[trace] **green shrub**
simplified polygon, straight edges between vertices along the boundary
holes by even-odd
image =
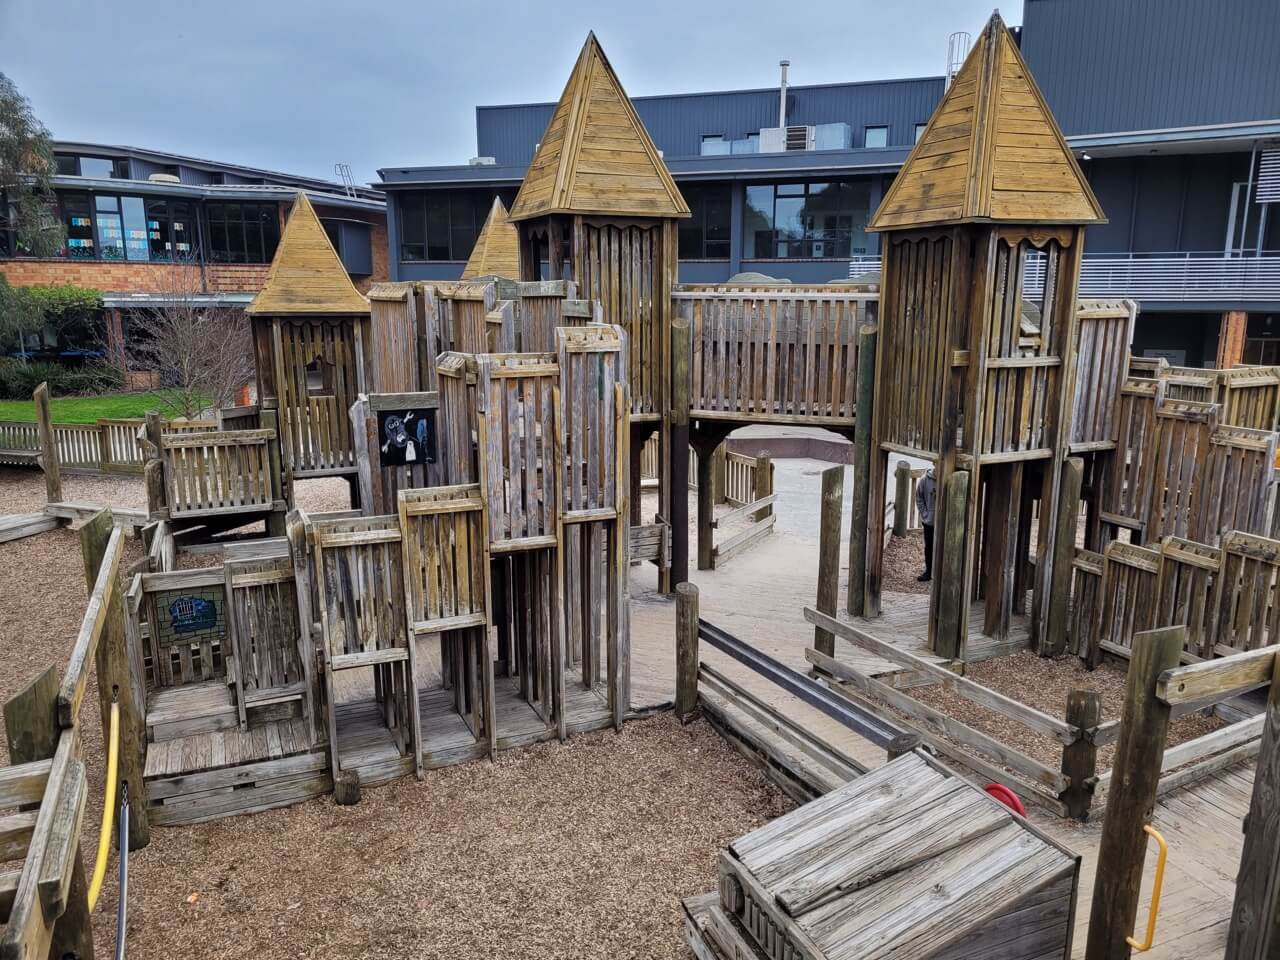
[[[41,382],[47,382],[51,396],[63,396],[102,393],[120,389],[124,380],[119,371],[106,364],[88,364],[73,368],[49,361],[23,361],[12,358],[0,358],[0,399],[28,400]]]

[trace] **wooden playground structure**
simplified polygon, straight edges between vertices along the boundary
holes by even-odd
[[[116,725],[131,847],[146,845],[149,830],[289,805],[333,791],[336,803],[355,804],[366,786],[622,723],[640,714],[632,699],[631,565],[646,561],[676,602],[676,715],[702,715],[803,807],[729,844],[714,893],[685,900],[688,942],[698,958],[1067,957],[1088,902],[1087,960],[1129,956],[1155,799],[1212,784],[1257,759],[1226,957],[1273,956],[1276,896],[1280,544],[1275,507],[1280,368],[1192,370],[1129,356],[1138,303],[1076,298],[1086,226],[1104,217],[998,14],[983,32],[871,222],[883,234],[884,270],[877,292],[849,285],[679,284],[674,224],[690,212],[593,34],[588,37],[510,213],[496,199],[461,281],[374,284],[367,297],[355,290],[305,196],[294,207],[263,289],[250,307],[258,402],[194,423],[98,424],[96,465],[144,477],[147,511],[119,515],[63,500],[59,476],[90,461],[86,441],[61,438],[44,405],[33,432],[0,424],[0,462],[40,463],[49,489],[47,510],[0,523],[0,541],[79,518],[91,591],[83,628],[61,682],[53,668],[5,708],[9,737],[30,725],[33,746],[0,772],[1,839],[21,868],[0,872],[0,959],[83,953],[90,902],[79,851],[86,790],[77,716],[93,660],[106,730]],[[696,491],[696,568],[717,570],[775,528],[773,461],[728,451],[728,434],[749,424],[822,428],[853,442],[853,514],[845,598],[840,602],[842,467],[824,476],[817,602],[795,613],[816,628],[802,674],[699,617],[689,573],[689,490]],[[1072,689],[1059,717],[965,676],[967,664],[1028,649],[1043,656],[1127,664],[1124,716],[1103,720],[1095,692]],[[911,529],[915,467],[890,468],[894,455],[933,463],[939,489],[930,593],[910,598],[884,589],[886,541]],[[911,695],[933,684],[1058,744],[1062,761],[1050,764]],[[814,709],[876,756],[855,755],[699,653],[702,644]],[[349,483],[352,509],[316,515],[298,507],[297,485],[327,476]],[[1209,711],[1226,725],[1178,745],[1166,745],[1170,717]],[[1107,811],[1094,862],[1081,857],[1057,820],[1086,821]],[[141,530],[146,557],[121,570],[122,526]],[[656,515],[641,517],[644,479],[658,486]],[[216,562],[185,570],[178,558],[202,555]]]

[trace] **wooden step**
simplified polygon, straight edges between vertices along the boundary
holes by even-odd
[[[154,692],[149,696],[146,723],[148,739],[153,742],[238,727],[239,719],[232,691],[222,679],[209,682],[166,688]]]

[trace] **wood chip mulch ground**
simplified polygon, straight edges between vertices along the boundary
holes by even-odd
[[[966,667],[965,677],[1054,717],[1064,718],[1067,694],[1074,689],[1090,689],[1099,693],[1103,720],[1120,719],[1125,699],[1125,669],[1108,661],[1093,671],[1087,670],[1079,658],[1072,656],[1049,658],[1025,652],[969,663]],[[1061,763],[1062,747],[1058,741],[1033,731],[995,711],[975,703],[940,685],[909,688],[912,696],[953,718],[992,736],[1019,751],[1055,768]],[[1211,732],[1225,725],[1225,721],[1215,716],[1192,714],[1174,720],[1170,726],[1167,745],[1172,746]],[[1113,743],[1098,750],[1098,772],[1110,769],[1115,747]]]
[[[905,537],[890,537],[885,549],[883,569],[883,588],[884,592],[915,594],[925,594],[929,592],[930,584],[916,581],[923,572],[923,534],[921,530],[908,531]]]
[[[717,853],[728,841],[789,810],[792,803],[702,721],[683,728],[668,714],[607,731],[442,770],[367,791],[358,807],[337,807],[329,796],[293,807],[183,828],[155,828],[150,847],[131,855],[127,954],[134,959],[237,958],[687,958],[679,899],[715,889]],[[77,533],[62,529],[0,546],[0,701],[7,699],[50,664],[65,666],[86,602]],[[96,842],[103,786],[103,750],[96,691],[91,682],[81,718],[91,797],[84,824],[87,851]],[[109,956],[114,947],[116,889],[114,856],[94,922],[98,956]],[[0,475],[0,487],[43,486],[38,474],[25,472],[19,482]],[[125,565],[141,556],[138,541],[128,540]],[[0,724],[0,764],[8,761]]]

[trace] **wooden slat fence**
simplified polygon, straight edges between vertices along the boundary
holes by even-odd
[[[1077,549],[1073,570],[1070,640],[1072,652],[1096,664],[1104,652],[1127,656],[1132,635],[1143,630],[1176,625],[1186,625],[1185,659],[1197,660],[1257,649],[1280,641],[1280,541],[1235,531],[1227,533],[1218,547],[1170,535],[1155,545],[1139,547],[1113,540],[1102,555]]]
[[[1077,309],[1077,340],[1075,352],[1075,379],[1072,404],[1070,447],[1072,452],[1113,448],[1116,442],[1120,401],[1120,390],[1129,369],[1129,349],[1138,307],[1133,301],[1080,300]]]
[[[718,292],[678,290],[672,294],[677,315],[690,323],[693,354],[691,364],[691,403],[693,416],[776,422],[852,425],[855,414],[857,329],[875,295],[828,292],[809,293],[777,288],[771,290]]]
[[[1220,423],[1269,431],[1275,430],[1277,425],[1277,413],[1280,409],[1280,367],[1246,367],[1236,369],[1219,371],[1218,401],[1221,405]]]
[[[477,379],[477,364],[474,356],[456,352],[449,352],[440,355],[435,365],[437,375],[439,411],[438,422],[439,455],[444,483],[454,485],[478,482],[479,478],[478,454],[475,441],[478,429],[478,417],[476,391]]]
[[[261,430],[217,431],[162,435],[161,446],[168,510],[171,518],[204,516],[270,510],[280,499],[278,465],[273,466],[275,430]]]
[[[102,418],[91,424],[52,424],[62,470],[75,473],[99,473],[142,474],[144,459],[138,442],[139,433],[146,423],[143,419]],[[34,456],[40,449],[38,425],[33,421],[0,421],[0,465],[35,465]],[[162,422],[166,430],[173,432],[199,432],[216,429],[216,423],[211,420],[167,420]]]
[[[274,347],[269,354],[275,365],[273,376],[278,389],[279,426],[285,465],[295,477],[338,475],[356,472],[353,432],[348,413],[359,394],[366,391],[364,358],[366,352],[367,322],[359,319],[279,318],[271,319]]]

